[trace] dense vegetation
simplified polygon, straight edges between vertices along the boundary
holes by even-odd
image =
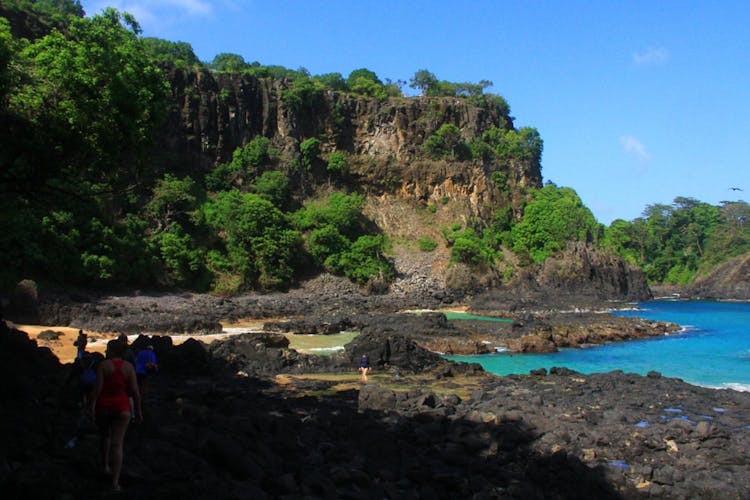
[[[706,272],[730,258],[750,252],[750,205],[743,201],[724,201],[717,207],[691,198],[677,197],[671,205],[657,204],[647,206],[642,216],[632,221],[614,220],[606,231],[604,243],[634,264],[643,268],[649,280],[654,283],[687,284],[699,273]]]
[[[174,166],[155,163],[150,156],[156,132],[163,126],[171,93],[162,68],[207,68],[215,72],[238,72],[279,81],[279,98],[292,112],[312,115],[325,92],[332,91],[373,99],[402,98],[404,82],[383,81],[369,69],[312,76],[307,70],[248,63],[239,54],[219,54],[209,64],[199,61],[189,44],[143,37],[134,18],[112,9],[87,19],[76,0],[13,0],[0,5],[0,33],[0,237],[6,264],[0,272],[0,287],[5,288],[26,277],[81,286],[165,286],[230,293],[246,289],[284,289],[308,275],[325,270],[371,286],[389,282],[395,273],[389,254],[391,244],[362,213],[365,199],[348,180],[353,154],[324,147],[325,137],[300,137],[296,151],[282,155],[269,137],[253,136],[224,163],[203,174],[176,176]],[[522,207],[499,206],[491,220],[442,227],[443,243],[451,248],[451,261],[510,277],[513,269],[503,258],[503,249],[514,251],[521,266],[540,263],[576,239],[611,249],[645,270],[652,282],[687,283],[699,272],[750,249],[749,208],[745,202],[725,202],[718,207],[679,197],[672,206],[652,205],[635,222],[615,221],[608,229],[598,224],[573,190],[550,185],[526,191]],[[501,122],[469,140],[454,123],[443,123],[421,144],[423,157],[435,160],[485,166],[496,189],[509,198],[508,172],[540,171],[543,141],[533,127],[513,128],[505,99],[485,92],[490,82],[476,84],[443,82],[426,70],[418,70],[409,84],[427,98],[455,97],[498,112]],[[439,242],[423,236],[417,243],[420,251],[435,251]]]

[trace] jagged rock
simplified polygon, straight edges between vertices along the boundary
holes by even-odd
[[[7,307],[5,307],[3,312],[4,316],[18,323],[27,324],[39,324],[39,297],[37,285],[33,280],[24,279],[17,284],[10,294]]]
[[[212,372],[189,375],[166,367],[193,364],[190,352],[204,351],[200,341],[182,353],[165,338],[159,346],[169,355],[188,357],[182,361],[174,360],[153,378],[145,423],[128,428],[122,480],[125,497],[256,498],[308,497],[349,498],[367,493],[398,498],[496,498],[499,493],[522,498],[668,498],[713,497],[746,498],[750,491],[749,437],[746,428],[750,412],[750,394],[699,388],[667,377],[651,378],[617,372],[589,376],[553,368],[546,377],[482,377],[467,382],[479,385],[466,399],[453,394],[440,395],[424,385],[424,374],[391,379],[387,387],[376,383],[360,385],[360,390],[329,391],[334,382],[311,380],[285,392],[267,379],[241,377],[208,352]],[[97,474],[98,442],[92,429],[84,429],[75,448],[63,447],[75,430],[79,409],[60,399],[66,369],[50,353],[0,321],[0,374],[7,383],[1,384],[0,428],[6,429],[0,449],[0,494],[4,498],[32,497],[109,498],[106,478]],[[259,347],[258,354],[274,359],[284,348],[270,348],[244,337],[240,343]],[[471,366],[451,365],[451,371],[469,373]],[[157,338],[140,337],[133,345],[161,341]],[[376,350],[388,336],[368,340]]]

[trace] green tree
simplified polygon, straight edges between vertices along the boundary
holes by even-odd
[[[277,207],[281,208],[285,207],[289,196],[289,179],[287,175],[279,171],[274,170],[261,173],[252,187],[252,191],[258,194],[272,203]]]
[[[317,262],[324,263],[330,256],[339,254],[349,249],[352,243],[339,232],[338,228],[331,224],[327,224],[319,228],[312,230],[310,234],[308,247],[311,254]]]
[[[299,232],[292,228],[286,216],[269,201],[256,194],[250,193],[243,194],[236,190],[217,193],[214,199],[204,206],[206,221],[213,230],[220,234],[226,248],[227,259],[232,272],[241,276],[246,284],[266,289],[277,289],[287,286],[294,274],[302,248],[302,242]]]
[[[155,233],[152,239],[158,249],[160,257],[165,269],[165,273],[171,283],[180,286],[187,286],[200,290],[205,290],[210,282],[210,276],[205,265],[205,256],[202,250],[194,247],[194,242],[190,235],[184,232],[180,224],[172,224],[167,230]]]
[[[338,175],[347,175],[349,168],[349,164],[347,156],[344,152],[338,151],[334,151],[329,154],[327,165],[327,171],[330,173],[334,173]]]
[[[113,9],[106,9],[103,14],[92,18],[73,18],[69,28],[69,38],[56,31],[28,45],[19,52],[17,60],[22,82],[9,91],[8,110],[17,119],[7,123],[7,132],[21,138],[30,135],[34,141],[19,140],[1,157],[5,167],[0,175],[3,181],[13,181],[17,186],[58,189],[66,184],[80,194],[84,184],[101,186],[100,191],[122,188],[139,178],[139,166],[147,147],[151,144],[153,132],[165,114],[165,105],[168,87],[160,70],[152,63],[137,35],[137,23]]]
[[[205,183],[206,189],[214,191],[228,190],[235,186],[249,183],[275,162],[278,154],[277,150],[271,146],[271,141],[267,137],[257,136],[243,146],[236,149],[233,153],[231,162],[219,165],[205,177]]]
[[[534,193],[534,198],[526,205],[522,221],[512,227],[511,234],[514,244],[514,251],[527,254],[536,262],[541,262],[554,253],[564,248],[568,241],[582,241],[595,242],[599,233],[599,226],[590,210],[584,206],[576,192],[570,188],[559,188],[551,183]]]
[[[430,95],[438,86],[438,79],[434,74],[425,69],[418,70],[410,80],[409,86],[420,91],[421,95],[426,96]]]
[[[352,93],[374,97],[380,100],[386,99],[389,95],[389,91],[375,73],[365,68],[361,68],[351,72],[346,81],[348,90]]]
[[[340,73],[329,73],[315,76],[314,79],[319,82],[326,87],[332,89],[336,91],[345,91],[347,87],[346,81]]]
[[[471,158],[471,151],[467,144],[462,140],[460,128],[451,123],[441,125],[436,133],[430,136],[424,143],[423,147],[430,158],[437,159],[448,158],[452,160],[466,160]]]
[[[360,79],[368,80],[373,82],[381,86],[383,85],[383,83],[374,72],[368,69],[364,68],[359,68],[351,72],[347,78],[347,84],[350,88],[357,83]]]
[[[210,64],[210,68],[218,72],[229,72],[236,73],[241,72],[250,68],[250,66],[241,55],[230,53],[221,53],[216,55]]]
[[[0,16],[0,104],[2,104],[2,109],[6,108],[5,97],[8,91],[13,75],[13,73],[9,67],[16,49],[16,44],[11,32],[10,23],[4,18]]]
[[[303,165],[310,171],[315,167],[320,160],[321,146],[321,141],[317,138],[313,137],[305,140],[300,143],[300,152]]]
[[[146,52],[153,58],[158,61],[166,61],[171,62],[178,67],[191,67],[200,65],[200,61],[195,54],[191,45],[185,42],[175,42],[153,37],[143,37],[141,39]]]
[[[152,196],[145,207],[147,214],[155,223],[156,231],[168,231],[171,225],[175,223],[186,224],[188,214],[195,209],[198,198],[196,185],[190,177],[180,179],[170,174],[166,175],[155,184]]]
[[[327,268],[335,272],[343,274],[352,280],[363,285],[372,279],[377,278],[387,281],[391,280],[395,272],[392,264],[383,256],[385,240],[382,236],[364,235],[356,239],[349,250],[330,256],[325,263]]]
[[[491,260],[481,239],[472,229],[466,229],[454,239],[451,249],[451,262],[457,262],[464,263],[469,265],[476,266],[484,262],[488,262]]]

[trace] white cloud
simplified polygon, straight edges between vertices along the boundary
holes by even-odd
[[[650,158],[650,154],[646,150],[645,146],[636,138],[632,136],[626,135],[620,137],[619,140],[623,148],[626,153],[634,155],[640,162],[647,162]]]
[[[200,0],[152,0],[152,2],[148,2],[146,3],[159,4],[163,4],[181,9],[190,15],[204,15],[212,12],[212,8],[211,3]]]
[[[213,10],[211,3],[203,0],[106,0],[108,1],[94,2],[91,11],[87,10],[87,15],[92,15],[100,13],[105,7],[110,6],[116,8],[117,10],[131,13],[139,23],[144,24],[154,23],[158,20],[172,19],[184,16],[201,16],[211,14]]]
[[[666,63],[669,58],[669,51],[662,47],[655,48],[651,47],[644,52],[637,52],[633,54],[633,60],[636,65],[657,65]]]

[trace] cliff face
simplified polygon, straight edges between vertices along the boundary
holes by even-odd
[[[750,254],[745,254],[724,263],[707,276],[698,277],[688,289],[688,295],[696,298],[711,299],[750,300]]]
[[[167,69],[172,88],[172,97],[167,122],[154,154],[155,160],[171,169],[194,175],[203,175],[218,164],[231,160],[233,151],[257,136],[268,137],[289,163],[297,161],[300,141],[317,136],[323,143],[323,157],[332,150],[345,151],[350,156],[351,174],[358,189],[372,196],[390,197],[424,205],[450,199],[462,205],[456,214],[459,220],[486,220],[495,208],[509,204],[517,209],[524,195],[523,189],[540,187],[542,181],[540,167],[525,163],[486,164],[478,161],[464,162],[431,161],[424,158],[422,144],[445,123],[452,123],[460,129],[463,141],[470,142],[491,127],[508,128],[511,119],[500,110],[480,108],[458,98],[394,98],[387,101],[328,92],[301,109],[291,110],[279,96],[289,87],[285,82],[259,79],[246,75],[216,74],[206,70],[188,71]],[[490,179],[490,174],[502,170],[508,186],[501,190]]]
[[[348,154],[350,169],[347,183],[366,195],[365,214],[394,242],[393,252],[400,276],[428,276],[419,282],[419,287],[442,287],[461,282],[470,290],[498,283],[497,276],[471,276],[464,268],[451,269],[452,275],[467,274],[460,279],[449,274],[449,253],[439,229],[459,223],[465,227],[488,224],[496,210],[510,208],[518,220],[529,188],[542,186],[541,167],[530,161],[430,160],[424,153],[423,143],[444,124],[456,125],[467,145],[493,126],[504,131],[512,127],[512,120],[503,109],[473,106],[466,98],[392,98],[385,101],[329,91],[293,108],[281,96],[290,89],[288,82],[259,79],[246,75],[216,74],[206,70],[192,71],[166,69],[173,93],[167,122],[154,155],[156,161],[174,171],[200,177],[219,164],[231,160],[233,151],[258,136],[268,137],[286,165],[299,165],[299,144],[312,136],[321,140],[323,159],[334,149]],[[565,287],[584,290],[593,283],[592,296],[615,298],[642,298],[650,294],[642,276],[614,258],[601,260],[595,252],[582,250],[533,272],[536,287],[555,289]],[[312,184],[301,189],[308,194],[325,184],[324,174],[311,172],[297,182]],[[418,237],[428,237],[439,243],[437,250],[428,254],[414,249]],[[407,290],[417,285],[409,282],[395,285]]]

